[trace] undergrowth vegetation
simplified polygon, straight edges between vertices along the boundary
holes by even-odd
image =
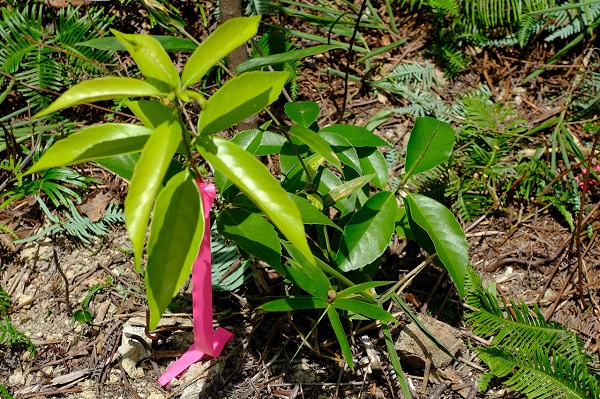
[[[272,312],[313,311],[321,314],[301,341],[306,344],[324,319],[337,340],[341,357],[353,371],[353,320],[376,321],[404,397],[412,396],[390,333],[398,320],[389,310],[397,307],[443,351],[449,352],[428,330],[401,294],[419,272],[429,266],[449,275],[454,299],[465,304],[465,321],[479,337],[490,338],[488,346],[475,349],[490,371],[478,381],[481,391],[500,382],[532,398],[592,398],[600,396],[598,368],[576,334],[546,319],[538,308],[497,298],[495,286],[483,282],[469,264],[465,225],[487,216],[514,217],[517,209],[553,210],[570,230],[579,249],[586,236],[593,243],[599,227],[586,217],[598,197],[598,112],[600,81],[598,49],[586,48],[566,90],[546,90],[548,106],[537,121],[527,117],[518,85],[540,86],[540,76],[595,37],[600,19],[599,2],[444,0],[384,1],[379,7],[368,1],[311,2],[256,0],[245,2],[247,17],[229,19],[201,41],[189,32],[174,3],[144,0],[153,25],[162,26],[169,36],[125,33],[110,28],[115,19],[101,8],[70,6],[51,11],[41,4],[3,6],[0,24],[0,71],[2,115],[0,211],[27,205],[37,209],[46,222],[35,231],[19,237],[15,224],[0,223],[13,246],[48,236],[65,236],[89,245],[123,222],[131,239],[135,270],[145,277],[149,330],[155,329],[185,282],[212,251],[212,274],[204,274],[215,290],[232,291],[244,286],[259,269],[278,273],[283,282],[273,292],[276,297],[258,297],[260,308]],[[500,92],[486,73],[488,52],[503,53],[550,47],[549,57]],[[129,183],[124,205],[108,200],[96,218],[85,215],[80,206],[102,182],[82,165],[92,162]],[[416,242],[420,265],[397,282],[380,277],[391,244],[398,240]],[[419,16],[430,26],[428,41],[417,59],[407,61],[401,53],[407,42],[395,19],[409,12]],[[0,345],[35,350],[31,342],[10,323],[10,297],[0,289]],[[347,123],[351,114],[348,103],[356,96],[366,96],[384,104],[359,123]],[[225,56],[250,41],[250,59],[232,71],[224,66]],[[450,88],[471,70],[486,70],[483,81],[460,91]],[[267,108],[269,119],[255,128],[231,134],[235,125],[257,114]],[[383,135],[386,125],[395,120],[406,121],[407,141]],[[282,22],[288,19],[300,20],[309,28],[299,31]],[[214,355],[211,342],[197,350]],[[199,6],[204,27],[209,19],[203,6]],[[369,35],[384,32],[384,45]],[[305,73],[321,76],[317,85]],[[207,200],[216,186],[216,199]],[[91,313],[78,321],[90,322]]]

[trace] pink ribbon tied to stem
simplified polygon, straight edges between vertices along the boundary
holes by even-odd
[[[193,322],[194,330],[194,344],[177,360],[172,364],[158,380],[160,386],[165,386],[194,363],[206,356],[219,357],[226,343],[233,338],[234,334],[227,330],[219,327],[213,333],[212,291],[211,268],[212,263],[210,239],[210,210],[216,195],[215,185],[197,181],[203,204],[205,227],[204,233],[198,256],[193,264],[192,275]]]

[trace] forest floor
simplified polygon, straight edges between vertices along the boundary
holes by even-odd
[[[353,373],[344,364],[331,330],[321,325],[303,346],[302,338],[320,314],[301,311],[295,314],[269,314],[256,309],[278,280],[261,268],[252,279],[233,292],[214,292],[215,324],[236,333],[221,357],[197,363],[165,390],[156,383],[157,376],[193,343],[189,283],[175,300],[178,309],[163,319],[153,342],[144,331],[146,312],[143,277],[135,273],[132,256],[125,250],[130,247],[123,227],[116,227],[107,236],[86,245],[67,237],[54,241],[47,237],[16,247],[3,240],[0,284],[12,297],[11,317],[15,326],[32,340],[38,351],[32,358],[8,349],[0,361],[0,382],[6,385],[15,398],[221,398],[401,398],[378,326],[355,322],[353,348],[357,368]],[[471,263],[484,279],[495,282],[502,299],[538,304],[542,313],[578,333],[590,353],[600,353],[600,247],[595,235],[583,248],[584,298],[579,297],[576,270],[578,256],[571,245],[572,231],[557,212],[507,203],[502,212],[492,212],[478,219],[463,223],[468,239]],[[471,348],[482,340],[473,337],[461,317],[464,310],[449,278],[440,270],[429,265],[404,293],[414,308],[428,323],[446,344],[456,345],[458,360],[433,358],[436,347],[427,346],[430,356],[402,352],[404,371],[418,398],[521,398],[495,383],[486,392],[476,392],[477,381],[485,367]],[[586,67],[583,52],[575,53],[560,67],[554,68],[527,85],[519,85],[523,78],[552,54],[541,45],[521,50],[488,49],[474,56],[474,64],[440,86],[439,96],[448,101],[481,83],[489,85],[496,101],[512,103],[529,125],[534,126],[561,112],[564,107],[556,93],[569,91],[577,71]],[[343,69],[344,58],[317,57],[305,60],[298,99],[318,102],[322,110],[320,125],[333,123],[344,94],[343,79],[326,77],[319,68],[332,67]],[[423,62],[428,56],[421,51],[431,35],[431,23],[423,13],[403,11],[396,16],[399,34],[407,43],[375,59],[384,71],[403,61]],[[349,92],[357,94],[347,103],[345,122],[361,125],[383,108],[400,105],[403,101],[359,86],[361,82],[350,82]],[[388,279],[399,279],[421,262],[423,257],[411,244],[398,239],[387,254],[380,272]],[[1,220],[12,222],[18,234],[33,234],[45,224],[41,212],[27,199],[0,213]],[[120,179],[93,165],[85,165],[79,169],[102,181],[89,195],[122,201],[126,185]],[[116,28],[131,31],[160,33],[160,28],[149,29],[146,12],[131,4],[126,10],[108,4],[109,11],[117,16]],[[375,131],[401,151],[407,141],[412,119],[405,116],[394,116]],[[200,39],[208,34],[194,2],[175,3],[183,12],[189,32]],[[94,318],[89,324],[75,322],[70,312],[78,310],[82,301],[99,286],[88,307]],[[399,316],[400,323],[392,332],[398,345],[419,346],[407,334],[408,321]],[[299,19],[271,17],[274,22],[300,30],[306,28]],[[375,32],[362,32],[371,44],[389,44],[390,38]],[[274,113],[280,113],[283,103],[273,105]]]

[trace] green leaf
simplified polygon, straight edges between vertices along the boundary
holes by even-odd
[[[379,305],[372,304],[357,300],[342,298],[336,298],[331,304],[333,307],[353,312],[375,320],[392,322],[397,321],[390,313],[386,311]]]
[[[337,293],[336,298],[344,298],[362,291],[371,289],[372,288],[378,287],[394,283],[393,281],[371,281],[362,283],[351,286]]]
[[[189,39],[169,36],[157,35],[148,35],[160,43],[166,52],[194,51],[197,47],[197,45]],[[83,46],[101,50],[105,50],[122,51],[127,49],[123,46],[115,36],[106,36],[78,43],[74,46]]]
[[[325,206],[330,206],[349,196],[357,190],[362,187],[375,177],[374,173],[369,175],[361,176],[349,181],[345,182],[341,184],[329,191],[323,199]]]
[[[290,267],[282,265],[286,274],[286,278],[293,282],[297,286],[310,294],[315,297],[320,297],[326,299],[328,295],[329,289],[329,284],[325,285],[320,284],[316,281],[306,274],[300,265],[296,265],[296,267]],[[290,264],[294,265],[295,261],[290,260]]]
[[[414,237],[411,230],[409,218],[407,214],[407,208],[403,207],[399,207],[397,212],[395,226],[395,231],[397,235],[407,239],[415,241]]]
[[[325,299],[305,296],[300,296],[298,297],[289,297],[268,302],[258,308],[268,311],[276,312],[310,309],[326,309],[329,305]]]
[[[128,101],[124,103],[141,121],[145,126],[154,129],[166,121],[172,118],[173,112],[172,108],[157,101],[141,100],[139,101]]]
[[[355,270],[369,264],[380,257],[389,244],[394,230],[394,224],[397,212],[397,204],[395,196],[389,192],[379,192],[370,198],[353,216],[346,226],[340,247],[335,260],[339,268],[343,271]]]
[[[141,155],[137,154],[133,154],[119,155],[115,156],[106,158],[98,159],[95,162],[99,164],[105,168],[118,175],[125,180],[130,181],[133,175],[134,170],[137,163]]]
[[[167,92],[178,90],[180,83],[179,75],[169,56],[159,42],[149,35],[135,34],[124,34],[111,28],[111,31],[123,45],[129,53],[148,82],[151,83]]]
[[[125,202],[125,211],[126,225],[134,250],[136,270],[139,270],[144,246],[145,236],[153,204],[164,177],[181,139],[182,129],[178,121],[170,120],[157,127],[148,140],[144,147],[140,158],[135,168],[133,176]]]
[[[72,106],[99,101],[131,97],[150,97],[152,96],[161,97],[167,94],[159,88],[145,81],[137,79],[125,77],[107,77],[81,82],[72,87],[63,94],[47,108],[34,115],[33,118],[37,118],[48,115],[56,111]]]
[[[190,274],[195,260],[197,258],[205,227],[201,196],[196,183],[191,173],[187,170],[180,173],[171,179],[157,197],[150,229],[147,252],[148,256],[146,271],[146,287],[150,316],[149,329],[154,330],[157,326],[162,314]]]
[[[430,198],[422,195],[412,193],[408,193],[405,199],[405,204],[411,219],[427,232],[434,244],[436,252],[440,260],[444,265],[455,283],[461,296],[464,294],[464,281],[467,270],[468,260],[468,248],[465,234],[451,212],[445,206]]]
[[[417,174],[430,169],[449,159],[455,139],[454,131],[449,124],[430,117],[419,117],[416,120],[407,145],[405,170],[408,175]]]
[[[230,141],[251,154],[255,155],[255,152],[258,148],[262,139],[263,131],[259,129],[250,129],[236,134]],[[214,181],[217,188],[221,194],[226,200],[231,198],[239,192],[238,190],[228,190],[233,184],[233,182],[225,177],[221,172],[215,170],[214,175]]]
[[[376,176],[371,181],[371,183],[381,190],[384,190],[388,183],[389,175],[389,171],[383,154],[376,148],[370,148],[355,148],[358,156],[361,169],[363,174],[369,174],[374,173]]]
[[[389,356],[390,361],[396,373],[398,382],[401,388],[405,398],[412,399],[412,398],[405,376],[403,372],[398,354],[395,348],[394,341],[391,335],[389,327],[387,323],[381,323],[381,327]]]
[[[338,226],[330,219],[322,213],[313,205],[306,199],[297,195],[290,193],[288,195],[296,205],[301,215],[304,224],[327,225],[333,227],[340,231],[344,231]]]
[[[271,265],[281,263],[281,248],[279,238],[273,226],[260,215],[239,208],[237,209],[227,209],[219,213],[217,220],[218,231],[225,237],[230,239],[251,255],[260,259]]]
[[[198,150],[205,159],[212,164],[215,169],[222,173],[229,179],[261,209],[269,217],[271,221],[307,258],[313,264],[314,260],[307,243],[300,213],[294,203],[287,195],[270,173],[266,166],[259,161],[253,156],[235,144],[216,136],[199,136],[196,145]]]
[[[231,79],[210,98],[201,113],[198,122],[198,130],[200,135],[209,135],[222,131],[247,118],[259,112],[268,105],[277,100],[288,77],[288,72],[251,72]]]
[[[42,170],[60,166],[72,165],[112,156],[140,152],[153,131],[143,126],[128,124],[107,123],[83,129],[57,142],[43,154],[41,158],[25,174],[35,173]]]
[[[342,171],[341,163],[337,155],[326,141],[316,133],[309,129],[299,126],[290,126],[288,132],[308,146],[314,151],[337,168],[338,170]]]
[[[341,161],[353,169],[359,174],[362,174],[359,158],[356,150],[349,141],[339,134],[328,132],[323,132],[318,134],[330,145],[332,149]]]
[[[336,309],[332,307],[327,307],[327,314],[333,329],[340,345],[341,350],[343,355],[351,370],[354,370],[353,358],[351,349],[340,319]]]
[[[250,39],[257,34],[260,16],[245,18],[233,18],[220,25],[208,38],[203,41],[191,55],[182,72],[182,87],[187,87],[196,83],[207,73],[209,69],[215,65],[223,58],[235,49],[246,43]]]
[[[266,66],[279,64],[297,60],[319,54],[326,52],[330,50],[342,47],[338,45],[320,45],[301,49],[289,51],[285,53],[272,54],[268,56],[251,59],[240,64],[236,69],[236,73],[240,74],[251,70],[261,68]]]
[[[76,321],[83,324],[90,322],[92,319],[92,315],[89,311],[80,309],[74,312],[73,316]]]
[[[390,146],[388,143],[370,131],[362,127],[350,125],[335,124],[321,129],[318,133],[329,132],[338,134],[342,136],[347,140],[355,147],[371,147]]]
[[[328,290],[331,286],[328,278],[321,267],[317,266],[318,261],[311,263],[301,251],[286,241],[281,241],[286,250],[296,262],[296,263],[291,262],[292,265],[299,268],[310,278],[316,282],[316,284]]]
[[[271,155],[280,153],[284,144],[286,143],[286,139],[282,135],[268,131],[265,131],[262,137],[261,143],[254,155],[258,156]]]
[[[320,112],[320,109],[317,103],[310,101],[303,101],[301,102],[289,102],[284,105],[284,109],[286,114],[292,121],[305,128],[309,128],[317,118]]]

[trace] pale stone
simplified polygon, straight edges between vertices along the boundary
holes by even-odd
[[[419,368],[424,368],[426,357],[430,358],[435,368],[444,368],[451,363],[452,358],[436,346],[419,328],[416,324],[412,323],[405,326],[398,339],[395,343],[395,347],[400,357],[412,365]],[[444,323],[438,321],[428,316],[418,315],[419,318],[432,335],[454,355],[466,347],[460,338],[461,336],[460,331]]]

